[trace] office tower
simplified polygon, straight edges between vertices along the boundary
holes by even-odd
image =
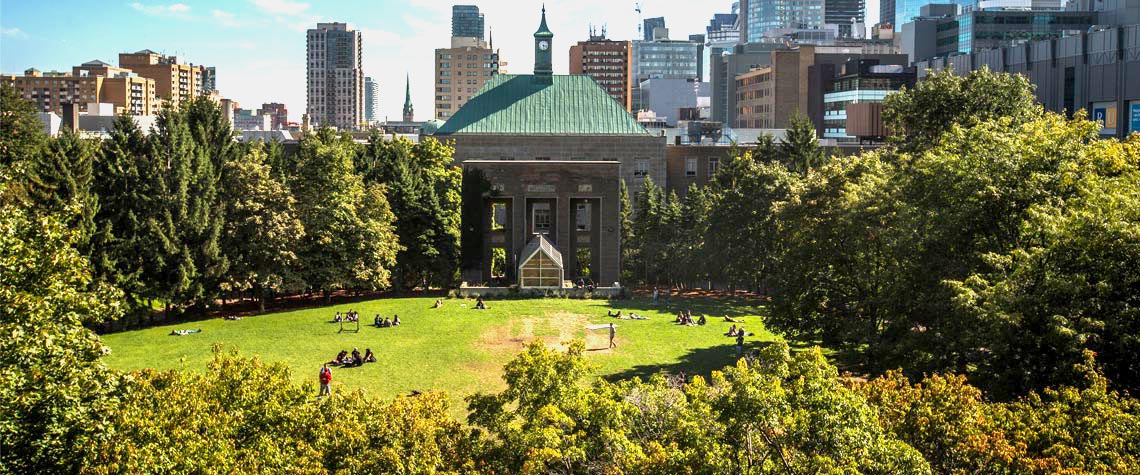
[[[410,76],[406,76],[406,95],[402,113],[402,118],[404,122],[414,122],[414,110],[411,99],[410,92]]]
[[[706,38],[704,34],[693,34],[688,37],[689,41],[697,44],[697,71],[698,75],[697,78],[698,82],[703,82],[704,64],[704,54]]]
[[[726,54],[731,54],[734,46],[740,41],[739,16],[739,2],[734,2],[732,6],[732,13],[718,13],[714,15],[706,29],[706,43],[709,53],[708,59],[711,94],[711,114],[710,119],[715,121],[726,122],[726,112],[729,108],[727,92],[729,84],[734,76],[727,73],[727,65]]]
[[[842,38],[851,38],[853,35],[853,22],[861,25],[865,23],[865,0],[825,0],[824,19],[825,24],[838,25],[839,29],[838,36]]]
[[[478,6],[472,5],[454,5],[452,8],[452,37],[462,37],[484,39],[484,16],[479,10]]]
[[[156,88],[155,93],[160,100],[166,101],[166,105],[177,108],[184,101],[188,101],[200,95],[204,95],[203,86],[203,78],[206,74],[207,67],[185,63],[180,57],[163,55],[147,49],[132,53],[119,53],[119,67],[131,70],[142,77],[154,79]]]
[[[667,79],[687,79],[696,80],[700,75],[698,71],[698,44],[688,40],[677,40],[660,39],[652,41],[636,41],[632,43],[633,73],[634,81],[632,85],[632,109],[636,111],[643,108],[640,99],[640,83],[650,78]]]
[[[473,96],[495,75],[500,71],[499,54],[486,41],[469,37],[452,37],[452,47],[435,49],[435,86],[436,90],[435,111],[435,118],[445,120],[450,117]]]
[[[654,40],[656,37],[654,33],[659,28],[663,29],[666,28],[665,23],[665,19],[662,17],[658,17],[654,18],[643,19],[643,40],[648,41]]]
[[[893,2],[895,9],[894,20],[895,31],[901,31],[903,25],[913,20],[921,15],[922,8],[929,5],[933,5],[952,4],[958,6],[958,13],[973,9],[979,4],[979,0],[894,0]],[[1010,3],[1036,3],[1031,0],[1028,2],[1021,2],[1015,1]]]
[[[347,23],[319,23],[315,29],[309,29],[307,33],[307,116],[317,125],[332,126],[341,129],[357,129],[364,121],[364,75],[361,68],[362,58],[362,36],[360,32],[349,28]]]
[[[370,123],[381,120],[378,116],[379,83],[370,77],[365,77],[365,86],[364,90],[365,96],[364,102],[365,108],[365,121]]]
[[[627,111],[631,111],[631,42],[606,39],[604,27],[598,36],[592,29],[588,41],[580,41],[569,49],[569,74],[585,74],[593,78],[607,93],[621,104]]]
[[[1061,11],[1053,8],[1035,9],[1021,7],[1009,8],[994,7],[981,10],[960,11],[956,4],[933,4],[923,6],[919,16],[901,26],[902,48],[912,62],[996,49],[1026,42],[1061,38],[1068,32],[1085,31],[1098,22],[1098,14],[1090,11]]]
[[[269,115],[271,119],[270,129],[274,130],[279,130],[285,128],[288,124],[288,116],[285,104],[279,103],[264,103],[261,107],[261,112]]]
[[[799,30],[822,30],[824,23],[825,0],[748,0],[741,3],[741,15],[746,23],[742,23],[741,30],[744,42],[750,43],[761,42],[763,37],[785,36]]]
[[[889,24],[893,26],[895,23],[895,0],[880,0],[879,13],[879,18],[878,22],[882,25]]]
[[[108,103],[112,105],[115,114],[146,115],[156,114],[160,106],[156,93],[156,83],[153,79],[142,77],[129,69],[119,68],[98,60],[93,60],[72,68],[72,72],[42,72],[33,68],[26,70],[22,76],[10,75],[0,75],[0,82],[7,83],[19,92],[22,97],[34,103],[38,111],[63,114],[65,104],[77,104],[79,111],[88,112],[89,103]]]

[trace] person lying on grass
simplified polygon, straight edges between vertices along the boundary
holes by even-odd
[[[199,329],[193,330],[186,329],[182,330],[174,330],[169,334],[172,336],[185,336],[190,334],[199,333],[203,330]]]
[[[732,318],[728,316],[725,316],[724,319],[725,322],[738,323],[744,323],[744,319],[742,318]]]

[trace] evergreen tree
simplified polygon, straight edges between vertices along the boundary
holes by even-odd
[[[94,218],[98,209],[98,200],[92,189],[93,183],[93,162],[96,149],[92,143],[69,131],[65,131],[55,138],[50,140],[42,152],[33,156],[28,162],[26,186],[28,195],[37,208],[48,213],[61,213],[69,206],[76,207],[67,224],[77,232],[77,245],[81,253],[87,255],[91,237],[94,232]]]
[[[802,175],[806,174],[810,169],[823,165],[824,154],[818,143],[815,127],[805,115],[797,112],[790,118],[790,124],[779,147],[779,156],[786,166],[791,170]]]
[[[623,178],[620,182],[619,197],[620,206],[619,215],[619,231],[621,264],[621,278],[623,282],[632,282],[634,278],[634,265],[637,260],[637,247],[634,232],[632,202],[626,183]]]
[[[37,156],[48,138],[43,131],[43,125],[37,116],[36,106],[30,101],[24,99],[18,90],[6,83],[0,84],[0,170],[22,161]],[[9,188],[8,193],[17,192]]]

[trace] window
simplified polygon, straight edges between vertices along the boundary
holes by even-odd
[[[588,203],[580,203],[576,205],[576,227],[577,231],[589,231],[591,222],[591,205]]]
[[[649,161],[646,159],[637,159],[635,163],[634,176],[637,177],[647,177],[649,174]]]
[[[719,165],[719,160],[715,158],[710,158],[708,165],[708,177],[712,177],[715,176],[717,170]]]
[[[532,206],[532,219],[533,233],[550,234],[551,230],[551,211],[549,203],[534,203]]]
[[[507,216],[507,208],[505,203],[492,203],[492,217],[491,230],[502,230],[506,228]]]
[[[697,174],[697,159],[693,158],[685,158],[685,177],[695,177]]]

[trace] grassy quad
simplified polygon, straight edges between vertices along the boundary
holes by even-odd
[[[552,347],[575,338],[586,340],[589,359],[597,365],[598,374],[614,378],[649,375],[661,371],[706,374],[735,360],[735,339],[723,335],[730,326],[721,316],[744,317],[750,345],[778,338],[763,329],[757,307],[739,299],[686,298],[674,300],[672,308],[654,307],[646,300],[615,301],[552,299],[488,301],[489,310],[473,310],[473,300],[449,299],[441,309],[431,309],[435,298],[387,298],[362,302],[249,317],[237,322],[215,319],[106,335],[103,340],[113,350],[107,361],[112,367],[128,370],[144,368],[203,370],[212,355],[212,346],[220,343],[225,349],[237,348],[243,356],[257,355],[264,360],[284,363],[294,370],[294,378],[315,381],[320,364],[330,360],[341,350],[372,348],[379,361],[354,368],[334,369],[334,387],[342,391],[362,388],[370,394],[386,398],[416,390],[442,390],[448,392],[460,411],[462,396],[478,391],[501,390],[501,366],[528,342],[540,338]],[[672,323],[677,307],[717,316],[705,326],[686,327]],[[342,325],[330,322],[335,312],[359,311],[362,320],[358,333],[338,332]],[[586,330],[586,324],[617,323],[617,348],[609,351],[607,330]],[[398,314],[404,324],[393,328],[371,327],[373,316],[378,313],[383,317]],[[605,316],[613,308],[649,316],[651,320],[617,320]],[[202,333],[185,336],[169,336],[172,329],[202,329]]]

